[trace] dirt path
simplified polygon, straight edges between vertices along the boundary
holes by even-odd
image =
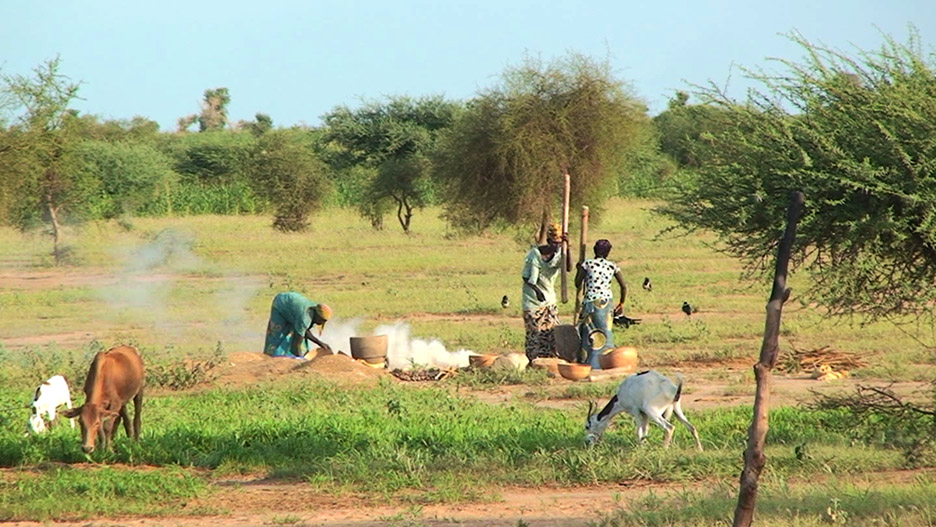
[[[660,500],[670,493],[689,491],[704,493],[722,483],[734,486],[733,481],[703,481],[684,484],[651,484],[630,482],[586,487],[556,488],[552,487],[492,489],[487,502],[415,506],[404,503],[387,504],[355,496],[334,497],[315,492],[310,484],[298,482],[271,482],[263,480],[221,481],[216,483],[219,490],[211,497],[186,504],[175,517],[90,520],[67,522],[9,522],[4,525],[18,527],[118,527],[201,527],[281,525],[333,527],[343,526],[368,527],[395,525],[403,527],[430,526],[504,527],[517,525],[521,520],[531,527],[586,527],[621,505],[653,493]],[[906,484],[925,473],[932,477],[933,470],[873,472],[856,477],[853,484],[871,487],[889,484]],[[185,510],[205,506],[221,510],[219,514],[203,516],[183,515]],[[791,481],[793,487],[803,482]],[[817,484],[814,479],[807,484]]]

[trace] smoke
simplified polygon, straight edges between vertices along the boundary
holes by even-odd
[[[373,330],[372,335],[388,335],[388,368],[408,370],[417,367],[434,367],[438,368],[465,367],[469,365],[468,357],[475,353],[469,350],[448,351],[442,341],[434,338],[428,339],[411,337],[411,326],[405,322],[399,321],[392,324],[380,325]],[[364,335],[359,329],[363,319],[356,318],[347,320],[333,320],[328,322],[320,339],[331,346],[334,352],[339,352],[350,356],[350,338]]]
[[[442,368],[457,367],[466,367],[470,364],[468,357],[474,353],[469,350],[462,349],[452,352],[448,351],[443,343],[437,339],[410,338],[411,326],[403,321],[392,324],[378,326],[374,331],[374,335],[388,334],[388,368],[393,369],[410,369],[417,366]]]
[[[359,327],[362,321],[359,317],[346,320],[334,319],[327,322],[321,336],[316,336],[321,340],[329,345],[335,353],[341,352],[351,357],[350,344],[350,337],[360,336]]]
[[[191,341],[194,334],[200,345],[213,346],[217,340],[248,349],[262,350],[265,327],[250,321],[248,306],[264,286],[264,282],[259,278],[224,272],[214,283],[209,312],[213,312],[207,320],[193,320],[185,304],[174,304],[170,295],[177,284],[191,278],[187,275],[216,271],[191,250],[196,240],[186,233],[171,229],[164,229],[132,250],[120,249],[113,253],[114,260],[121,263],[121,267],[109,285],[98,288],[97,293],[109,307],[114,319],[121,324],[144,325],[167,339],[166,344],[176,344],[173,340]],[[198,305],[204,305],[204,301],[199,300]]]

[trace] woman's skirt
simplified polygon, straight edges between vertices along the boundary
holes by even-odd
[[[543,357],[558,357],[554,332],[554,328],[559,324],[558,309],[556,305],[549,305],[536,310],[522,312],[526,330],[525,353],[529,361]]]

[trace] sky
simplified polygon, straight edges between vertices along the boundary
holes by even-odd
[[[854,55],[857,49],[874,50],[883,45],[885,33],[905,44],[912,23],[929,53],[936,47],[936,0],[685,0],[681,1],[421,0],[162,0],[155,2],[116,0],[47,1],[0,0],[0,75],[28,75],[38,65],[59,55],[60,72],[81,83],[76,109],[108,119],[129,119],[138,115],[157,121],[163,131],[173,131],[179,118],[199,112],[204,90],[225,86],[230,91],[229,119],[250,120],[258,112],[270,115],[276,126],[320,125],[322,116],[341,104],[355,109],[363,102],[398,95],[442,95],[450,99],[468,99],[496,85],[505,68],[520,65],[527,56],[549,61],[574,52],[610,62],[615,76],[627,83],[655,116],[678,89],[692,92],[692,86],[713,82],[741,98],[749,84],[740,67],[778,69],[768,58],[801,59],[804,51],[784,36],[795,30],[809,40]]]

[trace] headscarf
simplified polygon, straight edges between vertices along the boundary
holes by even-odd
[[[561,228],[560,224],[555,222],[550,224],[547,229],[547,242],[549,245],[553,245],[557,246],[561,244]]]
[[[332,309],[328,305],[324,304],[317,304],[314,308],[317,318],[323,321],[320,325],[320,329],[319,334],[321,335],[324,329],[325,322],[326,322],[332,317],[333,313]]]

